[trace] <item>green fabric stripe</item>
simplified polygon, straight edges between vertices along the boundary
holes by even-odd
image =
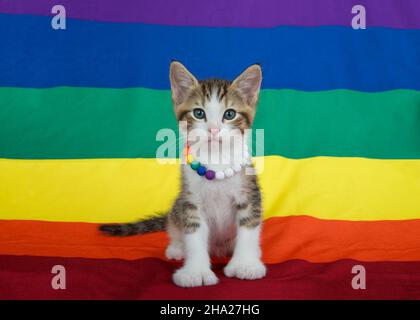
[[[59,87],[48,89],[0,88],[0,158],[94,158],[155,157],[155,151],[161,143],[155,140],[156,132],[163,127],[177,130],[170,99],[170,92],[142,88],[120,89]],[[290,90],[262,90],[254,128],[265,128],[265,155],[279,155],[291,158],[300,158],[314,156],[355,156],[377,158],[420,158],[420,91],[400,90],[372,93],[367,93],[344,90],[309,92]]]

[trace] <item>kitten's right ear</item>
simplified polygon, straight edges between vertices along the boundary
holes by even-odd
[[[172,97],[173,102],[175,105],[179,105],[185,102],[189,95],[193,89],[198,83],[197,79],[190,73],[184,65],[177,61],[173,61],[170,66],[170,78]]]

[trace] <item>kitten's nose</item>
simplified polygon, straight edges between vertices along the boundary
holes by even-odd
[[[220,131],[220,129],[216,128],[210,128],[209,130],[212,136],[216,136]]]

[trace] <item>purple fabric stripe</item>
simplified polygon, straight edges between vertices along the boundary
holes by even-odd
[[[339,25],[350,26],[352,17],[351,8],[356,4],[363,4],[367,11],[367,26],[372,26],[413,29],[420,29],[420,0],[306,0],[216,0],[208,1],[186,0],[170,1],[164,0],[34,0],[0,0],[0,12],[14,14],[50,15],[53,5],[60,4],[65,6],[68,17],[77,19],[116,22],[136,22],[152,24],[183,26],[236,27],[271,27],[283,25],[302,26]]]

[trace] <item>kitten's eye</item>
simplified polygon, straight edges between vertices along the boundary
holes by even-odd
[[[225,111],[224,115],[224,119],[229,120],[233,120],[236,116],[236,111],[232,109],[229,109]]]
[[[193,114],[196,119],[200,119],[200,120],[205,118],[205,114],[206,115],[204,110],[200,108],[197,108],[193,110]]]

